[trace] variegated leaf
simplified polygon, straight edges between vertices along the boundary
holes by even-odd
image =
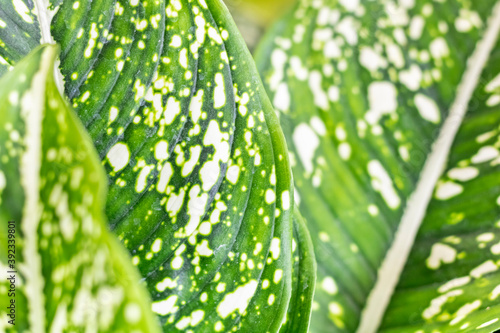
[[[0,285],[2,292],[0,330],[4,332],[60,332],[67,331],[106,332],[160,332],[159,325],[150,308],[150,301],[145,288],[139,282],[140,276],[130,261],[130,257],[108,230],[103,211],[106,191],[106,178],[92,144],[82,125],[57,90],[52,73],[58,50],[56,46],[43,46],[37,48],[0,80],[0,184],[0,215],[2,219],[2,236],[7,234],[7,219],[15,222],[13,237],[1,237],[0,242],[0,261],[2,273],[15,278],[9,281],[3,278]],[[12,298],[15,302],[15,317],[8,317]],[[7,249],[14,251],[15,259],[7,255]]]
[[[165,331],[199,330],[208,331],[276,331],[281,327],[291,295],[293,193],[291,183],[291,174],[283,136],[248,51],[221,0],[141,1],[81,1],[62,1],[52,21],[52,36],[61,46],[61,69],[65,82],[65,90],[79,116],[89,131],[109,175],[110,187],[106,211],[112,228],[133,256],[133,261],[144,277],[153,299],[153,309],[159,316]]]
[[[493,11],[496,1],[392,1],[300,0],[292,12],[279,21],[264,39],[256,55],[257,63],[274,106],[279,112],[280,121],[289,145],[295,180],[296,200],[308,223],[318,259],[318,280],[312,322],[312,332],[371,332],[376,330],[401,272],[435,185],[443,168],[456,131],[460,125],[472,93],[480,81],[479,76],[498,35],[499,10]],[[393,308],[402,316],[394,320],[398,322],[418,322],[413,331],[443,330],[461,313],[450,312],[449,316],[425,318],[420,311],[408,313],[400,304],[409,302],[405,298]],[[493,230],[498,211],[486,213],[484,224],[473,224],[475,232],[482,233]],[[425,281],[420,274],[412,283],[441,282],[427,272]],[[427,253],[432,249],[421,244],[414,252]],[[498,189],[492,188],[491,195],[500,195]],[[432,220],[439,216],[437,211],[427,219]],[[458,308],[466,303],[460,301],[452,306]],[[415,199],[406,205],[412,193]],[[358,327],[364,309],[363,324]],[[473,254],[486,259],[476,250]],[[467,118],[463,126],[469,126]],[[493,121],[491,130],[497,126]]]

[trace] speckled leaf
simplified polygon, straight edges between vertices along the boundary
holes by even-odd
[[[11,332],[61,332],[65,331],[112,332],[160,332],[159,327],[151,310],[146,290],[139,282],[140,276],[130,262],[130,257],[107,228],[103,210],[106,188],[106,177],[91,142],[83,127],[58,92],[52,73],[58,50],[56,46],[43,46],[36,49],[0,80],[0,211],[4,228],[7,228],[7,219],[15,221],[16,261],[7,262],[7,237],[0,238],[1,271],[16,270],[16,316],[15,327],[7,323],[6,310],[11,298],[6,295],[7,287],[5,278],[1,281],[2,298],[0,330]]]
[[[110,177],[110,189],[107,212],[112,228],[133,255],[133,261],[144,277],[153,299],[153,309],[159,316],[165,331],[172,332],[190,329],[202,331],[275,331],[279,329],[287,308],[291,292],[291,178],[284,140],[251,58],[221,1],[187,1],[114,2],[64,2],[54,19],[52,29],[55,40],[62,45],[61,68],[66,80],[66,91],[94,140]]]
[[[500,262],[500,105],[500,43],[497,43],[469,107],[468,116],[461,127],[453,144],[445,170],[438,182],[407,264],[386,315],[380,332],[414,332],[425,327],[425,333],[436,329],[440,332],[492,332],[500,328],[500,273],[498,269]]]
[[[2,75],[31,51],[35,47],[40,43],[41,37],[40,26],[37,18],[35,5],[32,0],[0,0],[0,76]]]
[[[285,316],[291,294],[293,189],[287,151],[282,132],[248,51],[225,7],[220,0],[132,1],[68,1],[61,2],[53,19],[51,29],[54,40],[61,45],[61,69],[65,82],[65,90],[73,106],[89,131],[109,175],[110,187],[106,211],[112,228],[133,255],[133,262],[142,273],[153,298],[153,310],[159,315],[165,331],[199,330],[204,331],[278,331]],[[40,21],[50,22],[50,13],[44,12]]]
[[[396,283],[427,203],[442,168],[455,133],[473,90],[495,39],[490,37],[487,43],[477,44],[486,34],[498,19],[487,22],[496,1],[395,1],[301,0],[265,37],[256,54],[256,60],[269,95],[279,113],[280,121],[288,142],[295,180],[296,200],[308,224],[318,261],[318,280],[311,326],[313,332],[353,332],[357,328],[368,297],[376,284],[383,287],[388,274],[392,279],[382,302],[373,296],[367,311],[376,307],[382,313],[390,297],[391,283]],[[365,320],[360,333],[375,332],[380,316],[374,320]],[[386,275],[377,275],[384,260],[389,263]],[[412,192],[417,199],[404,210]],[[445,137],[449,129],[451,134],[442,142],[437,139],[439,134]],[[384,259],[391,246],[395,255]],[[475,49],[479,57],[468,62]],[[394,257],[402,262],[390,267]],[[429,158],[434,145],[435,159]],[[432,165],[437,156],[442,162]],[[497,187],[491,195],[500,194]],[[401,222],[401,231],[395,234]],[[418,199],[423,192],[425,199]],[[489,220],[491,227],[496,220]],[[398,251],[400,244],[405,250]]]

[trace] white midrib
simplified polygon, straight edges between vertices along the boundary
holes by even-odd
[[[477,45],[473,54],[469,59],[466,70],[458,87],[455,99],[450,109],[449,115],[445,121],[439,135],[425,164],[416,188],[409,200],[394,240],[378,273],[378,279],[368,298],[367,303],[363,311],[360,324],[357,333],[375,333],[379,327],[408,257],[423,219],[435,186],[444,169],[453,141],[467,111],[468,106],[490,54],[496,42],[500,28],[500,0],[496,5],[489,20],[486,32],[482,39]]]
[[[35,0],[35,9],[39,23],[40,27],[41,37],[40,44],[56,44],[51,34],[51,23],[56,11],[49,10],[49,5],[50,5],[48,0]],[[59,60],[57,60],[54,69],[54,76],[57,87],[60,94],[64,97],[64,82],[63,77],[59,69]]]
[[[41,141],[43,113],[43,105],[45,105],[45,79],[51,66],[48,62],[52,60],[54,49],[47,49],[42,54],[40,68],[32,80],[30,90],[25,93],[21,100],[21,115],[24,119],[26,126],[25,142],[26,150],[23,154],[20,162],[21,182],[25,195],[21,226],[25,239],[23,251],[24,262],[19,267],[25,278],[25,292],[28,302],[28,319],[30,331],[34,333],[45,332],[46,315],[45,311],[44,280],[42,272],[42,260],[38,248],[38,228],[41,216],[40,197],[40,177],[42,145]]]

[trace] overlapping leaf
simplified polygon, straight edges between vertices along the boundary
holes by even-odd
[[[319,1],[301,0],[293,11],[283,18],[265,38],[256,55],[257,63],[274,106],[278,110],[281,123],[289,144],[295,179],[296,199],[308,223],[318,259],[318,285],[312,323],[312,332],[355,332],[366,300],[376,280],[378,270],[392,241],[408,198],[415,189],[420,173],[454,98],[468,59],[484,33],[495,1],[474,2],[462,1]]]
[[[8,248],[15,251],[15,261],[7,261],[7,244],[12,245],[13,238],[6,238],[7,222],[1,238],[0,262],[3,272],[14,271],[15,281],[2,279],[1,331],[16,332],[48,332],[81,331],[118,332],[132,331],[143,332],[159,332],[158,323],[151,311],[146,289],[138,283],[140,277],[130,262],[129,256],[108,230],[103,211],[106,178],[91,142],[80,123],[59,94],[52,76],[52,72],[58,48],[54,46],[44,46],[37,49],[0,80],[0,200],[0,217],[14,221],[15,245]],[[6,317],[12,298],[15,302],[15,317]]]
[[[66,92],[93,139],[109,175],[110,187],[106,211],[113,229],[133,255],[133,261],[144,277],[154,301],[153,310],[160,315],[165,331],[193,329],[207,331],[277,331],[281,326],[291,296],[292,240],[291,210],[293,206],[291,176],[284,140],[251,58],[224,5],[219,1],[63,1],[52,21],[52,35],[61,46],[61,70],[64,76]]]
[[[286,318],[279,332],[308,332],[309,330],[312,302],[314,296],[316,280],[316,263],[313,245],[305,222],[299,211],[295,209],[294,214],[293,245],[292,243],[293,255],[292,284],[292,295]]]
[[[468,117],[460,128],[451,151],[446,168],[437,185],[412,252],[382,326],[381,332],[412,332],[425,327],[424,333],[437,329],[441,332],[457,332],[461,331],[490,332],[500,328],[499,302],[500,290],[499,256],[500,252],[500,233],[499,229],[500,205],[499,129],[500,123],[500,43],[498,43],[483,73],[481,81],[469,106]]]

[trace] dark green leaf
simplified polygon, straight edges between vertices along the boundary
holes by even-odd
[[[219,0],[143,1],[81,1],[62,1],[52,22],[52,36],[61,46],[61,70],[65,80],[65,90],[78,114],[89,131],[109,175],[110,187],[106,211],[112,228],[133,255],[133,261],[144,277],[153,299],[153,310],[159,314],[166,332],[194,329],[204,331],[278,331],[285,316],[291,294],[293,189],[287,151],[277,119],[264,91],[252,59],[224,5]]]
[[[310,321],[311,313],[316,281],[316,263],[313,245],[304,220],[297,209],[295,209],[293,218],[294,224],[294,237],[293,248],[294,264],[292,272],[292,294],[286,320],[280,330],[280,332],[308,332]]]

